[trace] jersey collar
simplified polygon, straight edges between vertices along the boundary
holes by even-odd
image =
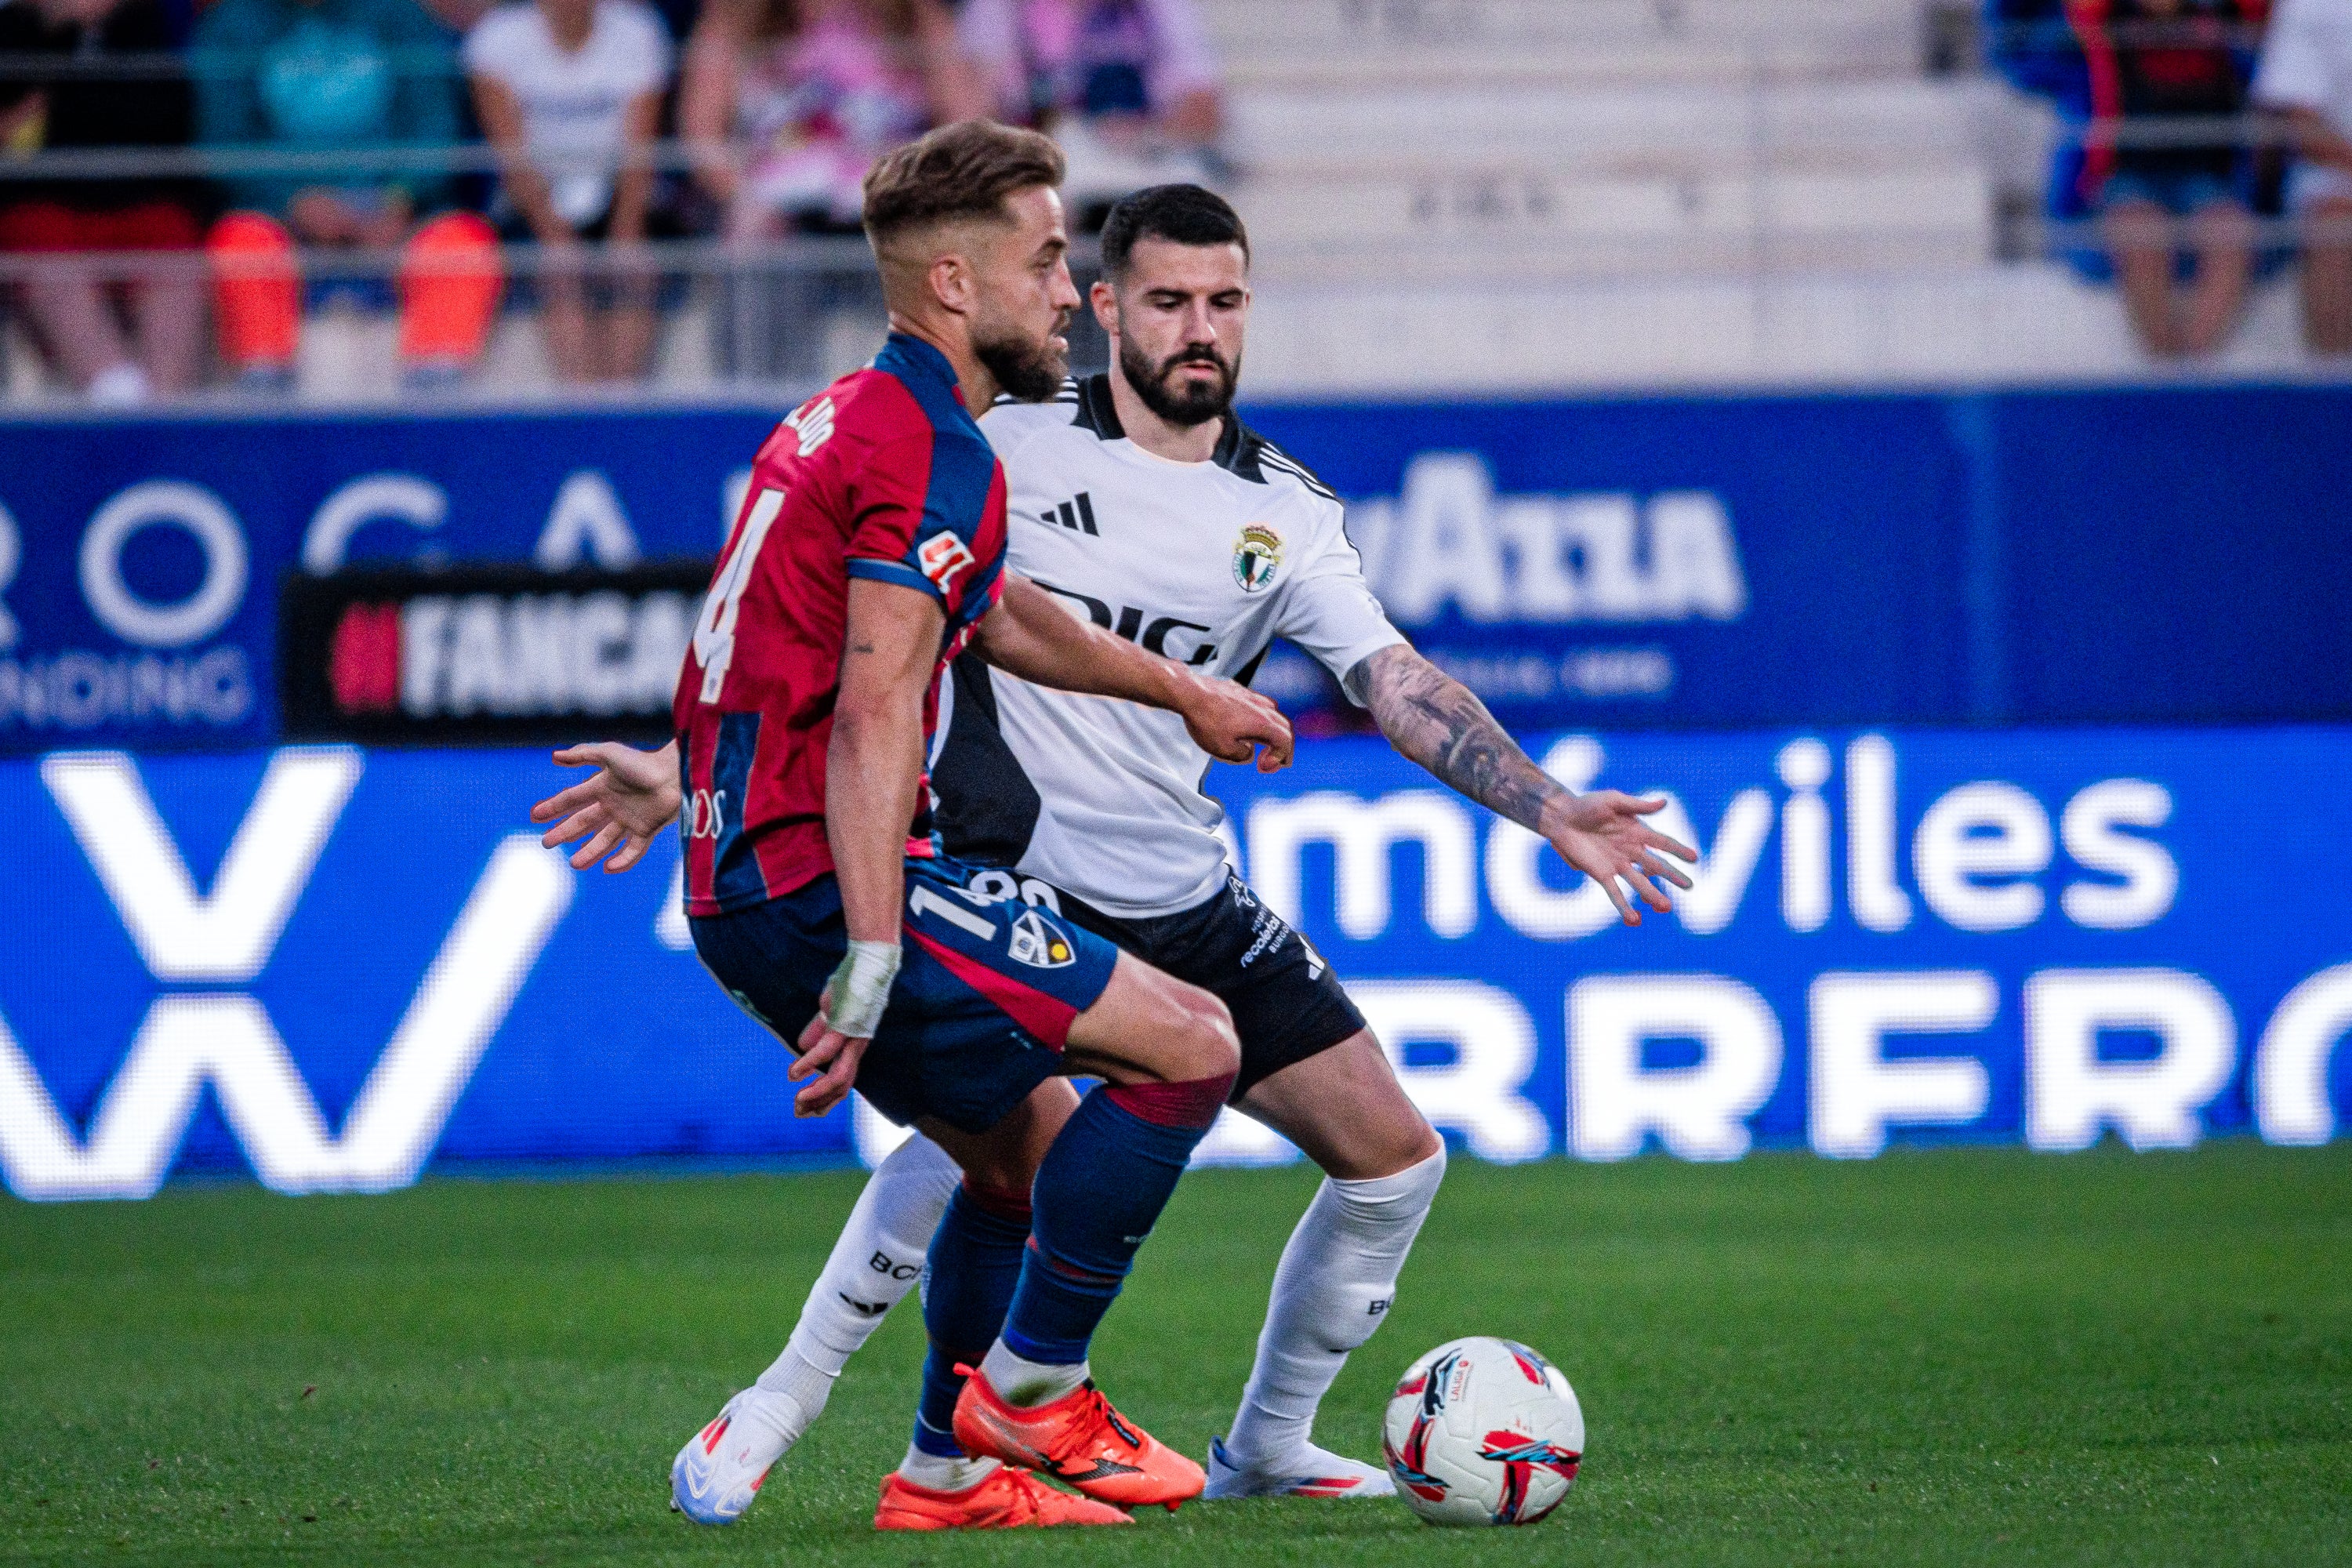
[[[944,353],[934,345],[908,332],[894,331],[888,334],[884,349],[876,358],[875,366],[910,380],[919,377],[935,384],[938,388],[949,394],[960,407],[962,403],[959,376]]]
[[[1260,439],[1234,414],[1228,414],[1210,462],[1248,481],[1262,484],[1268,483],[1259,461]],[[1108,442],[1127,437],[1116,409],[1108,371],[1086,378],[1078,384],[1077,414],[1073,423]]]
[[[1107,373],[1098,373],[1077,383],[1078,412],[1074,423],[1107,441],[1123,439],[1126,434],[1117,412]]]

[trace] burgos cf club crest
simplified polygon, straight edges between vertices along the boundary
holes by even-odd
[[[1074,962],[1075,953],[1067,939],[1036,910],[1031,910],[1013,921],[1009,934],[1009,955],[1015,961],[1033,967],[1050,969],[1066,966]]]
[[[1255,593],[1270,584],[1278,572],[1282,560],[1283,540],[1270,525],[1252,522],[1244,528],[1237,542],[1233,561],[1234,574],[1238,584],[1246,592]]]

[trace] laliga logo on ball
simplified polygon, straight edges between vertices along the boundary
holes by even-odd
[[[1585,1426],[1577,1398],[1566,1377],[1527,1345],[1483,1335],[1447,1342],[1417,1360],[1401,1381],[1386,1410],[1381,1438],[1384,1458],[1402,1500],[1428,1523],[1442,1525],[1517,1525],[1537,1523],[1559,1505],[1576,1478],[1585,1442]]]

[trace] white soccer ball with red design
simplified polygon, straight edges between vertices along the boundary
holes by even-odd
[[[1577,1396],[1564,1375],[1527,1345],[1488,1336],[1450,1341],[1420,1358],[1405,1373],[1388,1405],[1383,1423],[1383,1454],[1400,1496],[1426,1521],[1439,1525],[1533,1524],[1559,1507],[1575,1479],[1584,1447],[1585,1426]]]

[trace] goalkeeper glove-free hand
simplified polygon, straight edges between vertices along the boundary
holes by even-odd
[[[903,954],[899,943],[850,941],[846,953],[828,983],[824,1016],[828,1026],[847,1038],[872,1039],[884,1015]]]

